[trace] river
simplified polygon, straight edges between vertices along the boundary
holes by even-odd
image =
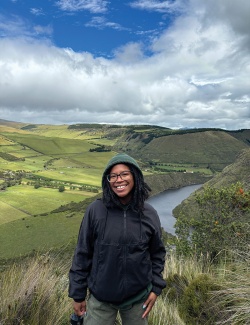
[[[167,190],[153,197],[148,199],[148,201],[157,211],[161,220],[161,224],[165,231],[174,235],[175,231],[174,225],[176,220],[172,213],[173,209],[178,205],[192,193],[197,189],[201,187],[202,183],[197,185],[193,185],[180,188],[176,189]]]

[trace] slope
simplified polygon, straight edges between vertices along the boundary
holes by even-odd
[[[219,188],[226,187],[232,184],[240,182],[246,191],[250,189],[250,148],[245,149],[238,154],[237,158],[234,163],[224,168],[222,172],[214,177],[203,185],[200,189],[195,192],[203,191],[204,188],[208,186],[210,187]],[[176,218],[180,217],[183,212],[187,216],[194,217],[196,208],[195,197],[195,193],[190,196],[174,209],[173,213]]]

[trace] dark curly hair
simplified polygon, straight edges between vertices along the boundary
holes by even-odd
[[[132,198],[130,204],[131,208],[136,211],[140,213],[142,213],[142,212],[144,208],[144,204],[145,200],[149,197],[149,191],[151,191],[150,187],[145,183],[144,178],[140,170],[133,165],[128,163],[124,164],[127,165],[132,173],[134,181],[134,187],[132,191]],[[103,186],[103,202],[108,205],[121,205],[119,198],[113,191],[111,188],[106,176],[110,173],[110,171],[113,166],[112,167],[108,169],[105,173],[102,186]]]

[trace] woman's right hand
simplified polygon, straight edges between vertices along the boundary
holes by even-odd
[[[73,308],[76,315],[81,316],[86,314],[86,302],[85,300],[81,302],[77,302],[73,301]]]

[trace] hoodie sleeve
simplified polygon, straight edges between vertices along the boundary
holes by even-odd
[[[162,234],[160,221],[157,213],[155,210],[155,214],[153,216],[154,220],[153,221],[155,229],[154,233],[151,239],[149,249],[151,258],[152,268],[153,279],[152,282],[153,287],[152,290],[156,295],[160,295],[162,290],[166,287],[166,283],[164,279],[163,278],[162,274],[165,264],[165,260],[166,250],[161,238],[161,234]]]
[[[73,298],[75,301],[79,302],[84,301],[87,293],[87,279],[91,269],[92,264],[93,250],[93,242],[94,244],[93,235],[93,230],[91,224],[91,210],[89,206],[86,211],[79,230],[78,240],[73,259],[72,265],[69,272],[69,297]]]

